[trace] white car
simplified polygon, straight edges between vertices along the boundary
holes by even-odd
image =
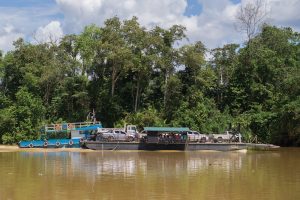
[[[108,141],[110,142],[115,140],[118,141],[130,141],[128,142],[134,141],[135,137],[135,135],[130,133],[127,133],[123,131],[115,130],[110,130],[110,131],[98,133],[97,138],[97,140],[101,140]]]
[[[187,132],[187,134],[189,141],[198,142],[203,142],[203,143],[208,141],[208,139],[209,139],[207,135],[199,133],[200,132],[194,131],[191,131]]]
[[[218,143],[227,142],[241,142],[241,135],[240,133],[236,134],[234,134],[230,131],[225,131],[225,133],[221,134],[213,134],[213,138],[214,142],[220,142]]]

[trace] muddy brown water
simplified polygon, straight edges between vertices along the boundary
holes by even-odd
[[[281,148],[275,151],[211,152],[137,152],[99,151],[95,152],[87,151],[30,151],[0,150],[0,200],[28,199],[32,200],[49,199],[65,200],[84,199],[136,199],[140,200],[153,199],[228,199],[232,200],[239,199],[261,199],[296,200],[300,199],[300,149],[294,148]]]

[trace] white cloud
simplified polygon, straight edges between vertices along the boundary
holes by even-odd
[[[1,29],[0,30],[0,50],[4,50],[2,51],[6,52],[12,49],[13,49],[13,41],[14,41],[21,37],[24,37],[24,34],[17,32],[13,25],[6,25]]]
[[[269,0],[270,11],[269,15],[271,23],[278,26],[288,26],[294,28],[294,30],[299,31],[300,31],[300,16],[299,12],[300,8],[300,1],[298,0]]]
[[[12,46],[13,41],[14,41],[20,37],[24,38],[27,41],[31,41],[34,34],[38,27],[43,25],[49,23],[49,16],[52,16],[58,13],[58,9],[50,7],[45,8],[41,7],[28,7],[24,8],[12,7],[0,7],[0,49],[5,52],[13,49],[13,44]]]
[[[187,34],[191,42],[198,40],[202,41],[210,48],[215,47],[221,43],[225,43],[229,37],[229,42],[233,42],[232,36],[238,36],[233,27],[234,13],[237,6],[233,4],[228,0],[199,0],[199,2],[203,7],[203,12],[198,16],[194,16],[188,17],[184,15],[187,4],[187,0],[142,0],[125,0],[121,1],[117,0],[111,0],[107,1],[103,0],[56,0],[59,7],[64,14],[65,18],[65,27],[68,32],[80,32],[84,26],[93,23],[100,25],[102,25],[105,19],[117,16],[123,19],[127,19],[137,15],[141,24],[147,27],[151,27],[157,25],[167,28],[175,24],[180,24],[187,27]]]
[[[82,30],[82,27],[88,24],[93,23],[100,25],[108,18],[115,16],[117,16],[123,19],[129,18],[133,16],[138,16],[143,25],[162,24],[172,24],[176,21],[178,17],[182,17],[184,12],[187,5],[186,0],[142,0],[144,1],[136,0],[124,0],[122,1],[116,0],[57,0],[56,1],[59,7],[64,14],[65,18],[65,25],[68,32],[77,32]]]
[[[61,27],[61,25],[59,21],[51,21],[50,23],[43,27],[39,27],[36,32],[34,38],[38,43],[49,42],[54,42],[56,43],[60,41],[60,40],[63,36],[63,31]]]
[[[239,42],[241,35],[234,29],[235,17],[237,11],[238,5],[235,5],[228,0],[209,0],[211,1],[200,0],[203,7],[203,11],[197,18],[197,30],[198,36],[195,32],[192,36],[194,39],[198,38],[204,42],[209,48],[213,48],[222,45],[226,43]]]
[[[112,17],[117,16],[122,20],[137,16],[141,24],[149,28],[158,25],[167,28],[174,24],[181,24],[187,27],[187,35],[190,39],[190,42],[200,40],[209,48],[215,48],[224,44],[233,42],[240,43],[245,39],[242,34],[236,31],[234,27],[236,12],[240,3],[235,4],[228,0],[197,0],[202,6],[202,12],[198,15],[189,17],[184,15],[188,0],[91,0],[56,0],[56,4],[51,7],[12,8],[0,7],[0,48],[7,50],[12,49],[11,41],[23,35],[27,41],[32,41],[33,36],[45,41],[50,33],[56,37],[62,36],[62,33],[78,33],[82,31],[84,26],[93,23],[102,26],[105,20]],[[298,14],[300,9],[300,0],[267,0],[270,8],[269,22],[280,27],[283,26],[291,26],[295,31],[300,31],[300,15]],[[242,3],[249,2],[253,2],[253,0],[242,0]],[[52,17],[61,14],[58,18]]]

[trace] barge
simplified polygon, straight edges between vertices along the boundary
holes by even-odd
[[[122,140],[103,140],[97,136],[95,141],[91,141],[87,140],[81,143],[84,148],[88,148],[94,150],[147,150],[151,151],[160,150],[168,150],[191,151],[206,150],[227,151],[248,149],[263,150],[269,150],[274,149],[279,147],[274,145],[268,144],[264,144],[242,143],[240,138],[236,141],[219,142],[215,143],[210,141],[198,140],[193,140],[188,136],[189,128],[160,127],[145,127],[141,138],[131,142]]]
[[[20,141],[18,144],[20,148],[63,148],[61,147],[68,148],[79,148],[81,147],[80,143],[90,138],[93,133],[97,131],[98,128],[102,128],[101,122],[94,121],[92,122],[84,122],[68,123],[64,123],[45,125],[41,131],[42,133],[39,140],[32,140]]]

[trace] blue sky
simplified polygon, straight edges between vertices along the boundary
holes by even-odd
[[[137,15],[141,24],[148,28],[158,25],[167,28],[174,24],[181,24],[187,27],[187,34],[190,40],[187,42],[202,41],[209,48],[213,48],[221,46],[227,43],[241,43],[245,38],[243,34],[235,30],[234,25],[236,22],[236,13],[240,5],[244,5],[251,0],[148,0],[48,0],[0,0],[0,49],[7,51],[13,49],[12,42],[21,36],[30,42],[41,42],[48,41],[50,37],[59,40],[63,35],[71,33],[78,33],[82,31],[83,27],[91,23],[101,26],[106,19],[116,15],[122,19],[127,19]],[[267,22],[281,27],[288,26],[292,27],[295,31],[300,31],[300,16],[298,13],[300,9],[300,0],[266,0],[270,9]]]
[[[0,0],[0,5],[6,7],[30,7],[46,5],[54,5],[56,4],[54,0]]]
[[[194,16],[199,15],[202,11],[202,5],[196,0],[187,0],[188,5],[187,6],[185,10],[185,11],[184,15],[189,16]]]

